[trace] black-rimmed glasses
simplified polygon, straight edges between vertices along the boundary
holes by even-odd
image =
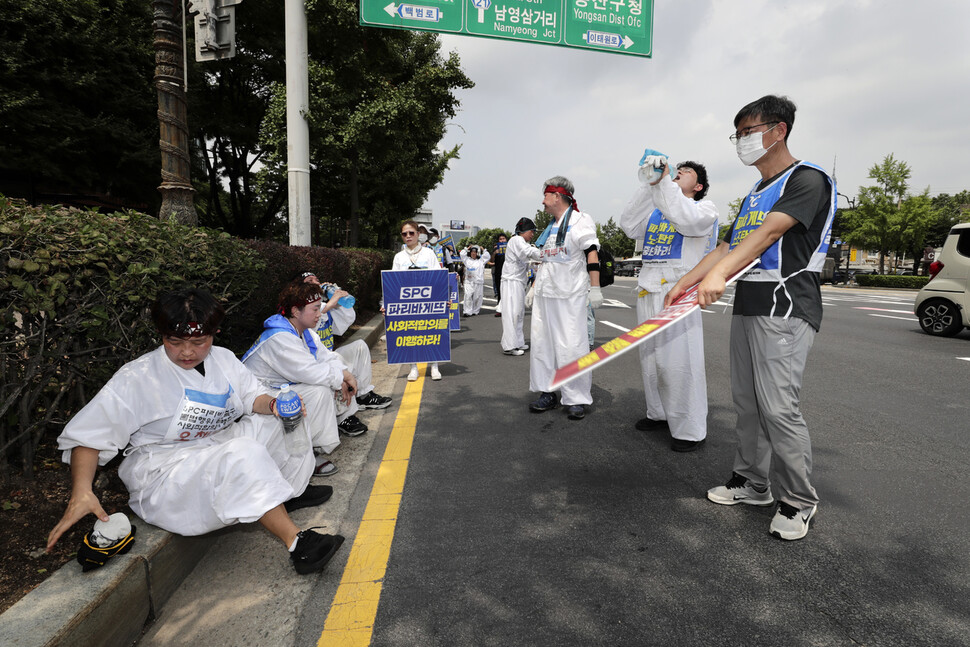
[[[752,133],[753,130],[762,126],[766,126],[770,125],[772,128],[778,125],[779,121],[774,121],[770,122],[765,122],[746,127],[729,136],[730,143],[736,144],[740,138],[744,137]],[[771,131],[771,128],[767,129]]]

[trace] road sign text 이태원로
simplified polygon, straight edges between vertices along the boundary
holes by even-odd
[[[652,56],[652,28],[653,0],[418,0],[402,3],[391,0],[360,0],[360,21],[362,25],[460,34],[531,42],[648,57]]]

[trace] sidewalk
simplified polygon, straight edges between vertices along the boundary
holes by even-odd
[[[281,544],[257,524],[239,525],[200,537],[179,537],[134,518],[138,531],[131,553],[115,557],[103,568],[84,574],[75,561],[67,564],[0,616],[0,645],[7,647],[107,647],[131,645],[145,632],[140,645],[187,644],[225,645],[252,644],[284,645],[288,623],[296,624],[301,599],[319,576],[296,576]],[[393,403],[389,409],[359,413],[371,431],[357,438],[344,438],[333,459],[340,470],[332,477],[314,479],[313,483],[334,485],[334,497],[321,507],[295,511],[294,520],[300,527],[322,526],[327,533],[339,533],[356,484],[385,414],[398,410]],[[399,368],[383,362],[383,318],[378,314],[347,341],[363,339],[375,350],[374,383],[378,393],[391,392]],[[213,624],[231,624],[234,631],[213,633]],[[332,566],[321,575],[327,577]]]

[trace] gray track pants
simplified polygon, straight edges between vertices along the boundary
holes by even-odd
[[[798,509],[804,509],[816,504],[819,499],[810,482],[812,467],[812,448],[807,426],[800,411],[799,396],[808,352],[814,342],[815,330],[803,319],[737,315],[732,317],[731,336],[731,377],[733,398],[738,418],[736,429],[738,444],[733,470],[756,484],[769,485],[769,469],[778,499]]]

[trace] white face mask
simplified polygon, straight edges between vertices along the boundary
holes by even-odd
[[[765,132],[770,132],[777,125],[762,132],[754,133],[750,133],[738,139],[736,146],[737,154],[740,160],[745,165],[749,166],[761,159],[774,144],[767,149],[764,148],[762,143]]]
[[[434,236],[428,241],[432,244],[434,244],[438,241],[438,237],[437,236]]]
[[[426,234],[419,234],[418,239],[419,243],[423,243],[427,242],[428,238]]]

